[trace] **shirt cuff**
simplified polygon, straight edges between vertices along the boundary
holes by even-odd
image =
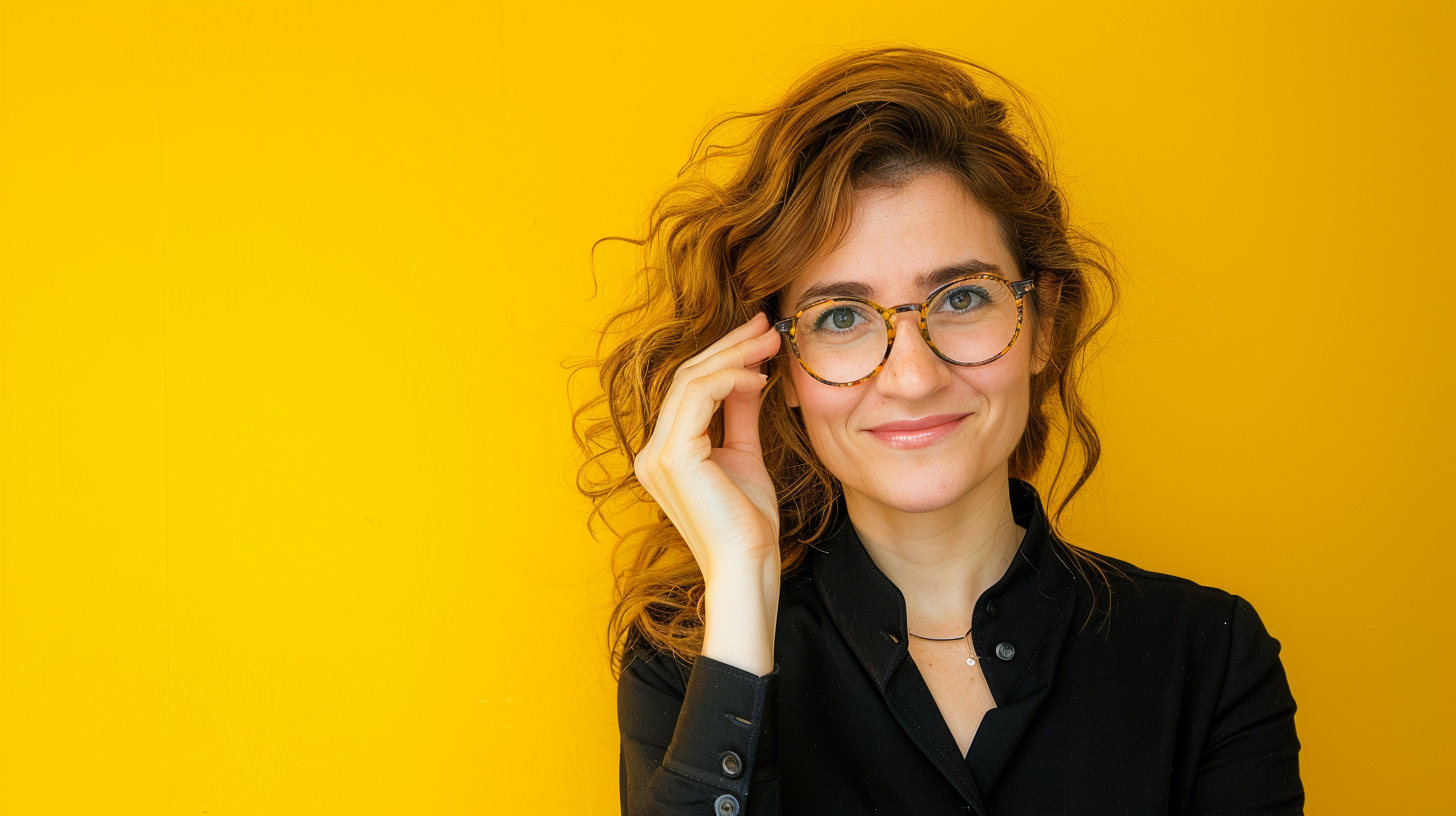
[[[772,671],[762,676],[700,654],[694,660],[673,739],[663,758],[662,767],[704,783],[713,785],[747,797],[750,779],[756,782],[777,778],[776,732],[779,667],[776,662]]]

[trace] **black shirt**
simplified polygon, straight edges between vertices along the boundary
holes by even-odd
[[[809,816],[813,814],[1035,814],[1303,814],[1293,698],[1273,639],[1250,604],[1239,596],[1110,558],[1129,578],[1113,576],[1113,616],[1105,625],[1099,610],[1084,627],[1093,600],[1088,582],[1071,569],[1071,557],[1050,531],[1040,498],[1030,483],[1009,480],[1014,518],[1027,531],[1007,572],[979,598],[972,620],[972,643],[996,706],[985,714],[964,757],[908,650],[905,597],[869,557],[839,501],[829,533],[816,544],[805,567],[782,582],[772,672],[763,677],[700,654],[690,666],[647,646],[632,650],[618,691],[622,811],[629,816]]]

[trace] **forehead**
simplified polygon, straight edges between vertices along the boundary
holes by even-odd
[[[1004,277],[1015,279],[1015,264],[1000,235],[995,217],[971,197],[960,182],[943,172],[918,175],[900,187],[868,189],[857,193],[849,227],[842,243],[807,264],[786,292],[784,306],[790,314],[815,293],[835,289],[840,282],[858,284],[829,294],[850,294],[852,290],[885,306],[924,298],[934,285],[919,285],[936,270],[958,265],[993,266]]]

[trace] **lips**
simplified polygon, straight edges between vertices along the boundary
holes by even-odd
[[[929,447],[952,435],[966,420],[971,414],[941,414],[910,420],[900,420],[883,424],[867,430],[870,437],[889,448],[902,450]]]
[[[969,414],[939,414],[911,420],[899,420],[885,423],[868,429],[873,432],[882,433],[914,431],[940,426],[959,419]]]

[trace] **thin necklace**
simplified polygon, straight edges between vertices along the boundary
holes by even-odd
[[[955,638],[930,638],[916,635],[907,631],[911,636],[924,640],[935,641],[951,641],[965,639],[972,631],[968,629],[966,634]],[[967,644],[970,656],[966,661],[968,666],[974,666],[978,656],[975,654],[971,642],[967,639]]]

